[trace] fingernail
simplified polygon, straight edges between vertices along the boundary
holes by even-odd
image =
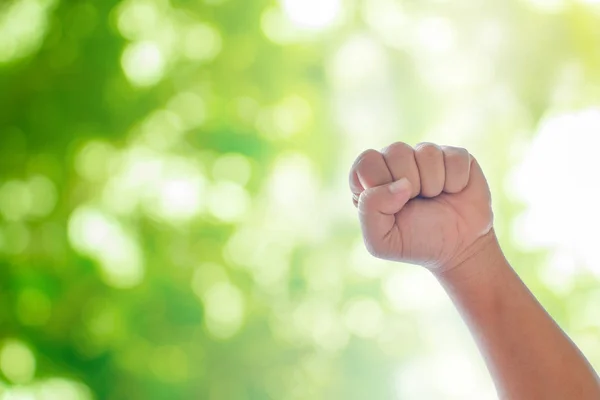
[[[410,186],[410,183],[407,178],[403,178],[399,180],[392,183],[389,187],[390,192],[395,194],[403,192],[408,190]]]

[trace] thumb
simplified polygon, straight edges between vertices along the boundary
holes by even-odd
[[[360,220],[364,238],[368,242],[370,242],[371,247],[376,246],[387,236],[394,226],[395,222],[394,214],[398,213],[410,199],[412,188],[411,184],[407,178],[403,178],[393,183],[375,187],[363,191],[359,199],[358,207]]]

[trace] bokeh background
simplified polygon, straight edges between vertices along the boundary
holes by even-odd
[[[375,399],[494,399],[493,386],[464,325],[431,275],[417,267],[374,260],[364,249],[347,184],[349,165],[362,149],[383,147],[399,139],[413,145],[424,140],[467,147],[481,162],[492,186],[497,231],[508,257],[529,286],[595,365],[600,369],[600,262],[598,255],[600,204],[600,0],[413,0],[1,0],[0,17],[0,399],[86,400],[91,399]]]

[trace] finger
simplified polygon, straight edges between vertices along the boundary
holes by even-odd
[[[470,168],[469,179],[466,188],[462,191],[468,192],[468,193],[474,201],[491,201],[491,195],[488,184],[482,169],[480,165],[474,156],[470,155]]]
[[[419,170],[416,163],[414,149],[406,143],[400,142],[396,142],[383,149],[382,152],[383,157],[390,171],[392,176],[395,181],[405,177],[411,182],[412,188],[411,199],[419,195],[421,189],[419,173]]]
[[[395,225],[395,214],[401,211],[404,206],[410,199],[410,194],[412,190],[411,184],[405,177],[400,180],[386,185],[374,187],[366,190],[361,194],[358,208],[362,231],[370,252],[374,255],[381,254],[382,247]]]
[[[358,156],[351,169],[349,179],[355,205],[357,206],[359,197],[364,190],[389,183],[393,181],[391,174],[382,156],[378,151],[371,149],[362,153]]]
[[[415,158],[419,171],[421,188],[420,193],[422,197],[433,197],[437,196],[443,191],[445,179],[444,159],[442,151],[440,147],[431,143],[420,143],[415,150]]]
[[[443,191],[452,194],[461,192],[467,185],[469,180],[470,166],[471,161],[469,153],[466,149],[457,147],[447,146],[442,146],[444,160],[445,174],[445,181]]]
[[[488,233],[492,227],[493,215],[490,189],[482,169],[476,159],[471,154],[469,181],[465,189],[461,192],[475,204],[488,204],[490,207],[479,207],[472,210],[475,213],[470,217],[478,220],[474,221],[474,225],[481,226],[483,230],[478,234],[482,235]]]

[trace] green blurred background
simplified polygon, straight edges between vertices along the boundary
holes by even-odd
[[[420,268],[375,260],[365,252],[347,184],[347,170],[358,153],[399,140],[414,144],[424,140],[468,147],[485,168],[493,191],[497,230],[508,257],[546,307],[596,365],[600,368],[600,262],[597,258],[600,192],[596,171],[600,169],[600,2],[596,0],[415,1],[401,0],[0,0],[0,399],[240,399],[494,399],[493,386],[462,321],[432,277]]]

